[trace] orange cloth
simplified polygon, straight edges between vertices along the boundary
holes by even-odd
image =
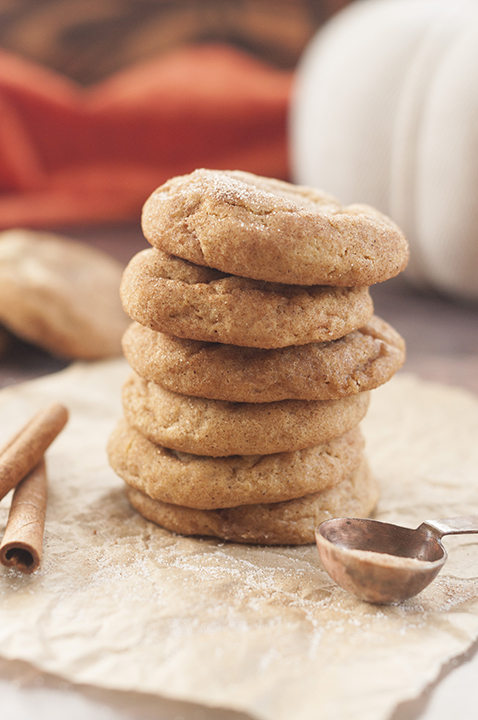
[[[287,178],[286,121],[293,73],[270,67],[234,48],[223,45],[206,45],[185,48],[124,71],[90,88],[84,89],[62,76],[5,51],[0,51],[0,227],[35,227],[133,219],[139,218],[142,204],[153,190],[171,176],[190,172],[197,167],[241,169],[272,177]]]

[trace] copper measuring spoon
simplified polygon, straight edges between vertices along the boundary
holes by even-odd
[[[447,559],[447,552],[440,540],[444,535],[478,533],[478,515],[455,518],[428,520],[415,529],[411,529],[396,525],[374,520],[354,518],[338,518],[325,521],[315,531],[317,546],[324,567],[332,579],[344,589],[371,603],[388,604],[398,603],[419,593],[435,578]]]

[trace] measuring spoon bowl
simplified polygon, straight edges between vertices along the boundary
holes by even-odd
[[[332,579],[344,589],[371,603],[386,604],[399,603],[417,594],[432,582],[443,566],[447,558],[447,553],[439,538],[446,534],[478,533],[478,515],[458,518],[442,519],[426,521],[414,529],[370,519],[354,518],[336,518],[324,522],[315,530],[316,541],[322,564]]]

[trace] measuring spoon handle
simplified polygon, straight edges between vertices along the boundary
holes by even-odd
[[[455,534],[465,534],[478,533],[478,515],[473,515],[471,516],[467,516],[451,518],[428,520],[421,525],[420,528],[431,530],[435,536],[441,537],[446,535]]]

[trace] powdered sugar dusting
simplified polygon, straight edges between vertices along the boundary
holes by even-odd
[[[223,203],[233,206],[241,206],[249,210],[253,213],[264,214],[280,211],[285,212],[299,212],[306,209],[316,212],[328,212],[333,213],[342,210],[341,206],[334,198],[318,191],[297,187],[281,181],[257,177],[249,173],[238,171],[225,171],[197,170],[190,177],[189,186],[191,190],[197,190],[206,197],[213,197],[217,204]]]

